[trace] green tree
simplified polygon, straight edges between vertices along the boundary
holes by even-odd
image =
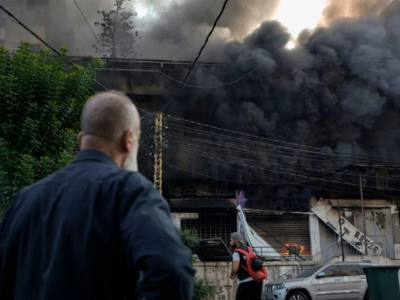
[[[97,44],[93,45],[96,50],[96,52],[104,56],[114,58],[134,58],[137,54],[138,43],[141,38],[136,30],[134,30],[134,25],[132,19],[138,15],[126,9],[124,4],[127,0],[115,0],[114,5],[116,9],[109,11],[98,11],[98,13],[102,15],[102,22],[95,22],[95,25],[99,26],[102,30]]]
[[[12,200],[13,196],[22,188],[35,182],[68,164],[72,159],[77,145],[75,136],[79,129],[80,114],[85,102],[93,91],[93,86],[97,70],[102,64],[98,58],[88,59],[86,66],[73,67],[65,63],[67,48],[61,48],[61,57],[53,57],[50,51],[42,50],[38,55],[30,51],[30,45],[23,42],[13,56],[6,48],[0,46],[0,192],[0,218]]]

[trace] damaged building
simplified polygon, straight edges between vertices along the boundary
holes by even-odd
[[[285,26],[276,21],[263,21],[241,39],[218,40],[207,57],[196,64],[185,86],[172,98],[191,67],[192,61],[104,58],[105,65],[96,79],[109,89],[117,89],[130,96],[138,106],[148,112],[164,111],[164,124],[156,130],[153,115],[142,111],[142,133],[138,167],[149,179],[153,179],[154,157],[158,151],[163,153],[163,187],[161,191],[170,204],[174,222],[178,228],[195,231],[202,239],[220,239],[227,245],[231,231],[242,231],[250,245],[269,262],[270,280],[285,276],[289,272],[298,273],[302,268],[313,264],[340,259],[343,255],[346,260],[369,259],[386,259],[392,262],[400,261],[400,229],[398,207],[400,184],[399,172],[400,126],[400,46],[399,42],[400,6],[396,0],[379,16],[364,14],[357,19],[350,18],[329,20],[329,25],[301,32],[295,41]],[[70,20],[55,22],[54,11],[67,10],[66,1],[38,0],[6,0],[4,4],[54,47],[63,45],[54,33],[67,37],[73,55],[80,46]],[[25,30],[2,13],[0,17],[0,43],[14,49],[21,39],[32,43],[35,49],[42,47]],[[161,148],[155,149],[154,136],[161,127],[164,138]],[[224,269],[218,275],[224,289],[232,288]],[[85,57],[70,57],[75,64],[85,64]],[[48,30],[56,25],[63,26],[59,31]],[[286,46],[292,41],[296,47],[291,50]],[[218,62],[208,62],[216,57],[221,58]]]

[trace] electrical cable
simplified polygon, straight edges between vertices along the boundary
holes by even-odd
[[[263,166],[280,168],[280,167],[285,169],[286,170],[295,168],[297,169],[296,173],[297,175],[312,176],[316,176],[317,174],[320,176],[327,176],[331,177],[333,176],[337,176],[341,173],[334,172],[330,172],[325,170],[319,170],[315,168],[314,169],[301,167],[297,166],[280,164],[275,162],[262,162],[259,160],[254,160],[246,159],[241,157],[237,158],[238,157],[233,157],[230,155],[228,156],[221,154],[207,152],[203,152],[201,153],[205,153],[208,155],[215,155],[221,157],[226,157],[233,158],[238,161],[244,162],[250,165],[253,163],[257,164],[259,166]],[[359,177],[352,174],[346,174],[344,175],[353,176],[357,178]],[[196,152],[202,151],[197,149]],[[310,171],[305,171],[308,170]]]
[[[170,133],[167,131],[165,136],[179,139],[178,142],[185,140],[202,144],[195,144],[184,142],[188,145],[195,146],[202,148],[207,146],[207,149],[223,151],[238,155],[238,159],[247,159],[243,155],[252,156],[259,160],[264,155],[274,158],[281,158],[277,161],[287,160],[290,162],[288,166],[289,167],[293,166],[292,163],[294,159],[302,162],[313,163],[317,163],[321,166],[319,168],[315,167],[311,170],[315,171],[321,168],[326,172],[328,171],[327,164],[331,166],[338,165],[336,168],[329,168],[330,172],[338,173],[343,167],[344,160],[339,157],[335,158],[341,162],[336,162],[322,158],[318,159],[310,158],[304,155],[298,155],[295,150],[293,153],[283,152],[272,150],[251,147],[247,143],[245,148],[241,148],[236,144],[230,144],[224,140],[224,144],[214,140],[197,138],[185,136],[181,136],[176,134]],[[385,170],[389,170],[400,171],[400,168],[393,168],[385,167]],[[213,146],[220,146],[224,148],[216,148]],[[303,168],[310,169],[304,166],[301,166]],[[359,176],[352,174],[348,174],[354,176]],[[354,164],[354,160],[350,161]]]
[[[56,54],[61,57],[62,57],[61,53],[55,49],[45,41],[29,28],[18,19],[8,10],[2,5],[0,3],[0,9],[2,10],[11,18],[17,23],[30,33],[40,41],[47,47]],[[78,70],[81,71],[79,67],[68,59],[67,57],[63,57],[64,60],[73,67]],[[95,84],[96,83],[102,88],[106,91],[111,91],[101,83],[98,80],[94,79]],[[153,115],[155,114],[148,112],[145,110],[138,107],[136,108],[146,114]]]
[[[333,189],[330,189],[312,186],[302,184],[295,182],[288,182],[286,183],[282,183],[282,185],[292,185],[304,187],[310,189],[322,190],[325,191],[339,193],[344,193],[348,194],[359,195],[359,193],[357,193],[349,191],[341,191]],[[209,175],[207,175],[200,173],[197,172],[199,176],[200,175],[204,175],[207,177],[209,177]],[[262,183],[265,184],[269,185],[273,185],[275,184],[266,183]],[[193,171],[187,170],[185,171],[190,172],[192,172]],[[218,179],[219,178],[213,177],[214,179]],[[368,193],[368,196],[372,196],[374,195],[369,195]],[[223,180],[226,181],[231,181],[229,180]],[[390,196],[385,195],[385,196],[390,197]],[[246,184],[248,184],[247,182]],[[372,192],[374,192],[373,190]]]
[[[238,138],[223,136],[217,134],[209,133],[211,134],[207,137],[216,135],[218,138],[223,139],[226,144],[231,147],[236,147],[236,143],[235,145],[230,144],[226,141],[238,142],[246,144],[248,149],[251,149],[261,151],[267,151],[267,153],[272,153],[277,156],[293,156],[294,154],[291,152],[283,152],[271,150],[267,150],[266,147],[271,147],[286,151],[289,150],[296,152],[304,153],[299,147],[294,148],[290,148],[274,145],[269,144],[265,144],[261,142],[245,140]],[[354,157],[346,158],[339,155],[328,154],[319,152],[312,152],[314,153],[305,152],[302,156],[296,155],[297,156],[305,160],[323,163],[329,162],[331,164],[335,162],[331,161],[332,160],[327,161],[328,158],[333,159],[340,160],[341,163],[334,163],[339,165],[341,168],[344,163],[348,164],[350,162],[354,164],[354,161],[357,159],[361,162],[360,158]],[[319,159],[314,157],[314,155],[327,157],[327,159]],[[263,147],[262,149],[249,146],[249,145],[254,144]],[[190,129],[185,129],[186,131],[185,133],[189,132],[193,129],[189,128]],[[208,136],[204,133],[203,133],[197,133],[195,134]],[[400,168],[395,168],[394,170],[398,171]],[[372,160],[368,159],[367,161],[368,163]],[[390,169],[387,165],[384,167]],[[213,145],[215,142],[213,140]],[[387,163],[392,163],[388,161]]]
[[[212,157],[207,154],[208,153],[202,154],[200,154],[199,151],[193,152],[186,150],[178,148],[173,147],[169,147],[169,149],[172,149],[190,154],[202,157],[212,158],[223,162],[235,164],[247,167],[249,167],[270,172],[297,177],[301,177],[309,179],[311,179],[314,181],[320,181],[324,182],[331,183],[341,184],[354,187],[359,188],[359,185],[350,183],[348,182],[332,180],[328,180],[321,178],[319,178],[312,176],[298,174],[294,174],[281,171],[277,170],[268,169],[259,167],[260,166],[252,166],[240,163],[241,162],[235,162],[228,160],[224,160],[220,158],[216,157]],[[382,187],[381,189],[383,190],[400,192],[400,190],[398,189],[386,188]]]
[[[257,163],[258,164],[265,164],[273,166],[282,166],[286,168],[293,167],[295,166],[290,164],[285,165],[275,162],[263,162],[260,157],[255,156],[251,158],[240,156],[240,154],[246,154],[251,155],[251,153],[245,151],[240,153],[229,152],[229,157],[236,158],[234,159],[244,160]],[[193,144],[186,141],[175,139],[167,140],[177,143],[181,143],[185,146],[194,146],[199,147],[196,149],[201,151],[201,148],[206,148],[207,151],[213,150],[220,151],[227,151],[227,149],[218,148],[207,145]],[[311,169],[306,167],[300,166],[302,170],[310,170],[310,172],[315,174],[319,169],[315,167]],[[329,171],[334,175],[338,172],[335,168]],[[296,157],[288,155],[287,157],[293,159],[297,159],[302,157]],[[220,144],[214,142],[210,142],[210,144],[219,146]],[[269,155],[275,158],[277,155]],[[328,172],[328,170],[321,170],[324,172]],[[236,154],[238,156],[233,156],[232,154]],[[167,137],[172,135],[168,134]],[[218,155],[224,155],[222,154],[215,154]],[[204,142],[207,143],[207,141]]]
[[[73,0],[76,6],[80,12],[86,23],[91,31],[93,35],[97,41],[101,46],[102,47],[103,47],[100,41],[95,33],[92,28],[83,12],[78,4],[76,0]]]
[[[208,10],[202,18],[185,39],[183,42],[177,49],[170,58],[169,60],[172,60],[173,58],[185,44],[194,31],[197,29],[208,14],[218,1],[219,0],[215,0],[213,4],[212,4]]]
[[[319,168],[317,169],[315,168],[311,169],[300,165],[300,166],[297,167],[301,169],[299,170],[303,170],[301,173],[297,171],[297,174],[305,175],[306,176],[310,176],[308,172],[304,172],[304,170],[310,170],[315,177],[317,171],[319,171],[326,176],[336,176],[344,172],[339,172],[335,169],[331,170],[332,171],[325,169],[327,168],[320,170]],[[276,163],[267,163],[265,164],[270,164],[274,166],[281,166],[285,168],[291,168],[295,167],[295,166],[291,164],[287,165],[283,165],[279,163],[275,162]],[[353,177],[359,178],[359,174],[347,173],[343,175],[345,175],[348,177]],[[302,159],[302,157],[291,157],[291,159]],[[202,142],[206,143],[209,141],[205,140]],[[239,159],[243,159],[242,155],[241,157],[240,155]],[[278,155],[272,155],[271,156],[275,157]],[[378,188],[377,186],[373,186],[374,188]],[[232,156],[232,153],[230,153],[230,156]],[[327,173],[331,171],[331,174]],[[183,137],[179,137],[180,139]],[[218,144],[216,143],[214,142],[214,144]],[[398,169],[395,170],[398,171]],[[227,149],[222,149],[225,150]]]
[[[283,182],[280,180],[274,178],[268,177],[253,173],[251,173],[242,169],[238,169],[233,167],[228,166],[225,164],[221,164],[221,163],[210,160],[203,158],[199,158],[203,161],[208,162],[215,163],[221,166],[226,169],[234,170],[237,172],[243,173],[248,175],[257,177],[262,178],[264,178],[268,180],[278,181],[278,183],[268,183],[268,185],[278,186],[283,185],[294,184],[311,182],[316,180],[304,180],[292,182]],[[260,182],[256,184],[260,184],[259,185],[265,184],[265,182]]]
[[[268,184],[270,183],[262,182],[246,182],[235,180],[230,180],[222,178],[220,178],[212,176],[198,172],[194,171],[190,171],[186,169],[181,168],[174,165],[168,164],[170,167],[185,171],[191,172],[191,173],[199,175],[213,179],[221,181],[231,182],[236,183],[252,185]]]
[[[168,79],[169,79],[185,87],[203,89],[214,89],[218,88],[235,84],[243,80],[243,79],[256,72],[260,69],[265,66],[266,62],[265,62],[260,65],[254,69],[246,73],[237,79],[232,81],[227,82],[211,86],[195,85],[186,84],[185,81],[181,81],[170,76],[160,71],[159,73]],[[376,61],[383,60],[399,60],[399,58],[393,57],[386,57],[388,58],[367,59],[365,59],[365,61],[370,62],[376,60]],[[324,60],[316,58],[313,58],[320,61],[328,61],[329,63],[329,60]],[[280,48],[277,52],[281,50],[284,50]],[[294,61],[302,61],[298,59]],[[271,56],[272,58],[276,53]]]
[[[24,24],[18,19],[9,11],[2,5],[0,3],[0,9],[2,9],[7,15],[13,19],[21,26],[35,37],[56,54],[61,57],[62,57],[61,53],[48,44],[48,43],[41,38],[34,32]],[[80,70],[76,65],[67,58],[65,57],[63,57],[65,61],[78,70]],[[101,87],[106,90],[108,90],[107,88],[95,79],[94,81]]]
[[[162,113],[170,104],[174,99],[181,89],[190,75],[193,69],[196,64],[209,40],[209,39],[213,32],[219,20],[222,15],[229,0],[225,0],[221,10],[214,23],[211,30],[207,36],[207,37],[197,56],[194,61],[182,83],[180,85],[176,91],[167,103],[161,110]]]
[[[316,179],[296,181],[298,183],[313,181],[318,181],[322,178],[327,179],[325,178],[329,177],[337,176],[344,172],[337,173],[339,172],[329,174],[328,172],[324,171],[322,173],[318,173],[317,170],[311,169],[306,169],[311,171],[310,172],[296,171],[296,176],[312,176]],[[269,178],[258,174],[251,173],[247,171],[237,169],[229,167],[227,168],[232,169],[251,176],[261,177],[259,178],[265,178],[269,180],[274,180],[273,178]],[[287,170],[289,168],[294,167],[275,163],[258,163],[257,167],[267,164],[276,167],[283,167]],[[229,156],[220,155],[212,153],[203,152],[196,150],[196,153],[202,153],[208,156],[212,155],[222,157],[227,157]],[[344,175],[352,177],[359,178],[358,175],[345,173]],[[247,160],[247,167],[252,168],[256,167],[255,165],[251,165]],[[378,188],[380,187],[370,185],[367,187],[374,188]],[[335,183],[339,183],[344,184],[344,182],[335,180]],[[285,182],[284,184],[291,183],[295,183],[293,182]],[[239,158],[238,162],[239,161],[243,162],[243,160]],[[281,183],[274,185],[282,185]],[[354,182],[353,186],[357,185]],[[201,159],[206,161],[206,159]],[[299,168],[304,171],[304,169]],[[231,156],[228,157],[231,158]],[[231,162],[234,163],[236,162]],[[278,171],[280,170],[275,170]],[[334,180],[329,180],[332,181]],[[395,189],[390,189],[393,190]]]
[[[322,173],[320,176],[328,177],[337,176],[341,174],[345,175],[349,177],[354,177],[359,178],[359,175],[350,173],[343,174],[343,171],[339,172],[338,172],[334,170],[329,173],[331,174],[325,174],[329,172],[327,171],[329,170],[320,170],[316,168],[311,169],[301,166],[297,166],[301,171],[297,171],[296,173],[297,175],[301,175],[310,176],[310,173],[314,176],[316,176],[318,172]],[[264,164],[271,165],[276,167],[280,166],[286,168],[292,168],[296,166],[290,165],[286,165],[274,162],[268,163],[269,162],[264,162]],[[231,152],[229,156],[231,158],[242,160],[249,160],[242,157],[232,157],[232,156]],[[228,157],[225,155],[210,153],[205,153],[208,155],[215,155],[219,156]],[[252,160],[258,164],[256,165],[261,165],[263,164],[260,159],[256,161]],[[263,177],[262,176],[255,174],[251,174],[259,177]],[[369,186],[372,188],[379,188],[376,186]],[[184,146],[188,145],[187,141],[186,143],[185,141]],[[310,170],[310,172],[306,172],[303,171],[306,170]],[[199,150],[195,151],[199,153]],[[180,142],[182,141],[177,141]],[[201,152],[204,153],[206,152]]]
[[[293,153],[280,151],[280,146],[275,145],[263,144],[259,145],[260,148],[254,146],[250,146],[253,141],[246,141],[246,150],[242,150],[243,154],[248,154],[247,150],[253,150],[253,152],[260,154],[273,154],[278,157],[293,157]],[[219,143],[214,140],[210,140],[215,136],[205,133],[201,132],[199,133],[189,128],[184,130],[185,136],[183,137],[176,135],[167,132],[167,134],[178,137],[187,139],[191,139],[193,141],[198,141],[203,143],[215,145]],[[324,155],[319,152],[317,152],[313,155],[306,153],[302,156],[298,155],[297,157],[300,157],[305,160],[314,162],[327,163],[335,163],[330,160],[328,162],[327,158],[315,158],[314,155]],[[231,149],[238,149],[236,142],[243,142],[243,140],[237,140],[233,137],[221,136],[220,138],[225,140],[223,146],[228,147]],[[198,137],[190,137],[185,134],[189,133],[193,133],[197,135],[204,136],[210,139],[202,139]],[[330,158],[332,158],[345,160],[344,158],[338,156],[334,156]],[[270,150],[266,147],[278,148],[278,150]],[[295,153],[300,149],[289,149],[294,151]],[[166,129],[173,126],[169,125],[169,127],[163,127]],[[178,129],[174,128],[174,130],[180,130]],[[347,160],[351,159],[346,159]]]
[[[73,1],[80,12],[86,23],[90,29],[93,35],[97,41],[100,46],[103,50],[104,52],[104,46],[99,39],[92,28],[83,12],[80,7],[76,0]],[[117,69],[113,61],[114,60],[106,60],[109,61],[112,65],[114,70],[117,72],[119,78],[121,75],[119,71],[119,69]],[[148,114],[149,113],[141,109],[136,105],[138,109],[139,110],[147,113],[145,114]],[[135,102],[136,100],[135,98],[132,94],[131,96]],[[115,18],[114,23],[115,25],[116,20]],[[117,19],[117,14],[116,17]]]
[[[174,117],[170,115],[165,114],[164,116],[168,121],[167,117],[168,118],[193,124],[212,129],[223,131],[229,133],[243,136],[260,140],[264,140],[273,143],[282,144],[295,147],[297,148],[288,148],[291,149],[298,149],[299,147],[317,150],[316,151],[302,150],[298,150],[313,154],[317,153],[320,155],[329,155],[324,153],[316,152],[322,149],[315,147],[309,146],[288,142],[262,137],[257,136],[250,134],[245,133],[231,130],[210,125],[200,123],[180,118]],[[358,158],[368,160],[374,159],[374,161],[379,161],[378,159],[360,155],[351,155],[347,153],[336,151],[331,151],[335,154],[345,156],[343,157]],[[394,160],[386,160],[388,161],[381,160],[381,162],[387,163],[394,164]],[[209,133],[210,135],[214,135],[218,136],[223,137],[222,134]],[[237,139],[242,141],[249,142],[248,140],[242,140],[244,139]],[[254,143],[260,143],[262,142],[252,141]]]
[[[302,180],[302,182],[316,181],[320,181],[322,177],[323,178],[330,177],[333,175],[331,174],[327,174],[321,175],[318,177],[314,177],[320,174],[316,174],[316,172],[309,174],[311,173],[306,173],[297,171],[295,174],[290,174],[291,176],[292,175],[310,178],[308,177],[313,176],[314,179]],[[196,151],[196,154],[204,154],[204,157],[210,157],[215,158],[216,155],[219,160],[220,157],[225,158],[231,158],[226,156],[221,155],[217,155],[209,153],[198,151]],[[264,166],[262,164],[252,165],[248,162],[243,162],[245,163],[241,165],[250,168],[255,168],[260,169],[260,166]],[[269,169],[270,172],[276,171],[277,172],[282,173],[282,171],[274,169]],[[236,161],[228,161],[233,164],[237,164],[238,160],[234,160]],[[266,178],[264,176],[256,175],[254,175],[258,177],[262,177]],[[336,183],[344,183],[341,181],[336,181]],[[288,171],[286,170],[287,171],[283,174],[289,174]],[[277,165],[273,164],[271,165],[275,166]],[[239,161],[242,162],[244,161]],[[261,169],[264,170],[266,169]]]
[[[244,20],[245,14],[247,10],[248,5],[250,0],[247,0],[246,3],[244,11],[242,17],[241,31],[240,36],[240,40],[241,40],[243,36],[243,32]]]
[[[105,53],[104,48],[105,50],[104,45],[99,39],[92,28],[86,17],[80,7],[76,0],[73,0],[76,6],[80,12],[90,30],[100,46],[103,50]],[[119,71],[114,64],[115,63],[111,60],[106,60],[109,61],[110,61],[113,66],[113,68],[117,73],[119,78],[121,75]]]
[[[0,8],[8,14],[8,16],[28,31],[38,39],[51,50],[58,55],[61,56],[61,55],[58,51],[53,48],[26,26],[21,22],[10,12],[1,5],[0,4]],[[73,67],[78,68],[76,65],[69,60],[65,58],[66,61],[73,66]],[[100,86],[106,90],[108,90],[108,89],[96,80],[96,81]],[[149,115],[154,115],[142,109],[138,109]],[[192,121],[186,120],[183,121],[190,122]],[[207,125],[201,124],[202,126],[206,126]],[[292,174],[290,174],[296,176],[298,175]],[[317,177],[316,180],[320,180]],[[342,182],[341,182],[339,183],[346,184]],[[281,143],[285,143],[280,141],[279,141]],[[390,189],[382,188],[388,190]],[[393,190],[395,189],[391,189],[389,190]],[[174,118],[171,116],[170,116],[170,117]]]

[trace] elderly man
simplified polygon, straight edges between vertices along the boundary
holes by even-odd
[[[137,156],[140,133],[140,116],[128,97],[115,92],[99,94],[89,99],[83,110],[78,142],[81,150],[70,165],[20,192],[15,198],[0,227],[0,299],[15,300],[55,299],[59,300],[136,299],[179,299],[186,300],[191,299],[194,273],[190,263],[190,252],[182,244],[178,230],[172,223],[167,203],[149,181],[137,172]]]

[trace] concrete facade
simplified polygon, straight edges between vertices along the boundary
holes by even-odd
[[[381,199],[364,200],[366,236],[375,242],[382,246],[382,256],[393,259],[400,259],[400,254],[396,253],[396,248],[400,240],[400,223],[399,214],[397,206],[397,201],[392,201]],[[347,199],[336,199],[334,200],[327,200],[332,203],[332,207],[336,209],[340,206],[340,212],[350,223],[361,231],[363,231],[363,221],[364,217],[361,211],[361,200]],[[322,262],[340,253],[340,244],[333,245],[338,241],[338,235],[331,230],[325,223],[319,220],[319,231],[321,252],[325,254],[321,258]],[[358,254],[352,247],[345,247],[345,255],[354,255]],[[315,203],[315,200],[310,202]]]
[[[310,241],[311,251],[311,256],[314,256],[321,252],[320,230],[320,221],[317,216],[313,215],[310,215],[309,220]]]

